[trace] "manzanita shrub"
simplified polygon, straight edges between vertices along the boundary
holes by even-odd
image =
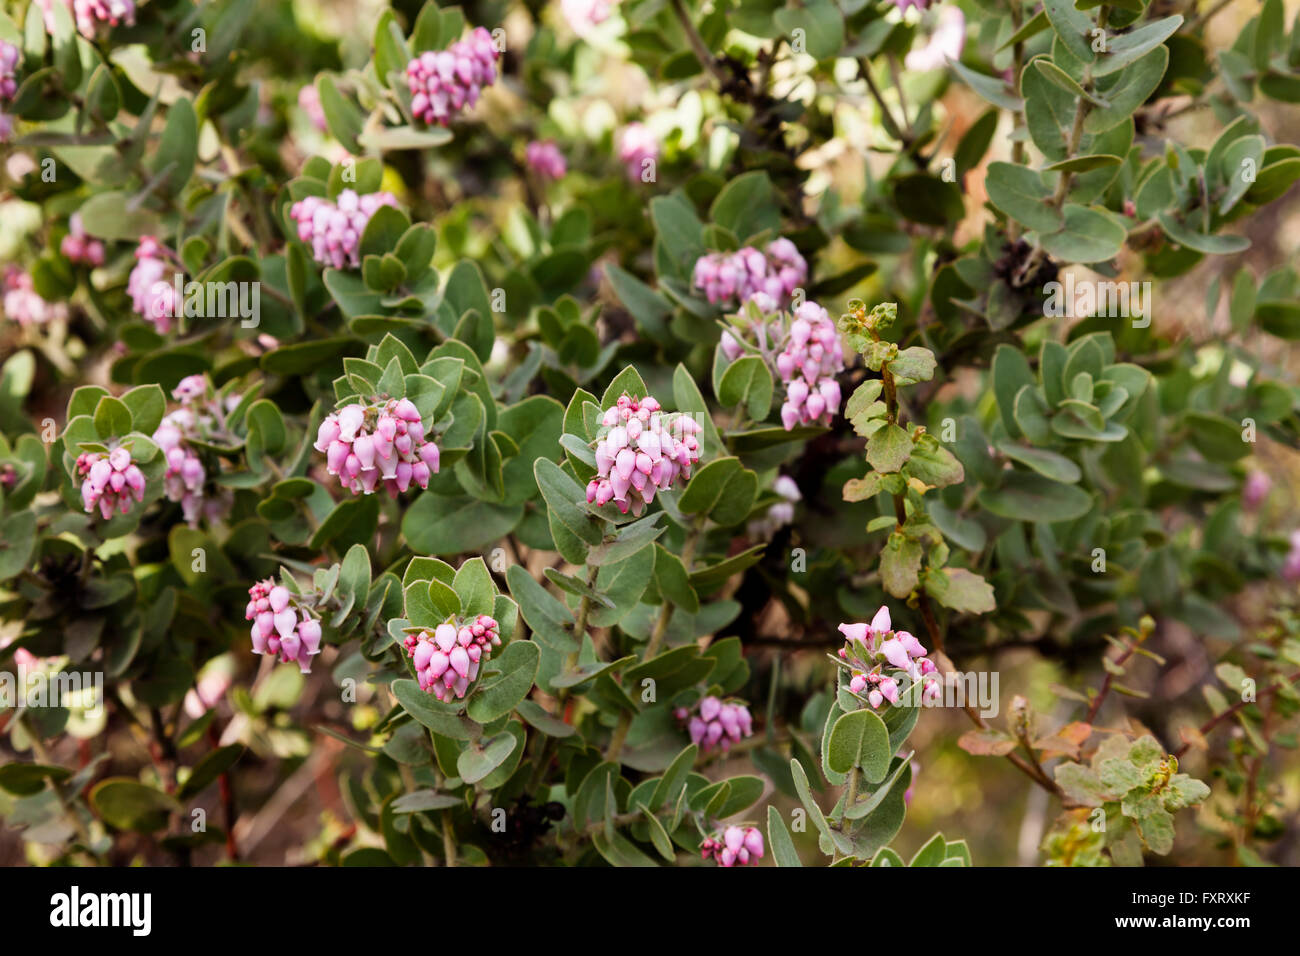
[[[1290,187],[1300,175],[1300,147],[1281,140],[1300,101],[1300,22],[1286,23],[1283,2],[1168,0],[642,0],[509,3],[36,0],[0,15],[0,118],[4,283],[0,383],[0,718],[6,854],[39,863],[316,862],[350,865],[971,865],[966,833],[904,830],[905,814],[952,775],[1046,796],[1032,861],[1053,865],[1294,861],[1296,712],[1300,707],[1300,537],[1295,506],[1300,299]],[[1014,800],[987,804],[980,845],[1013,860]]]

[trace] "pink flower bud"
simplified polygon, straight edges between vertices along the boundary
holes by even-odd
[[[825,410],[826,404],[820,393],[808,394],[805,407],[809,418],[813,420],[820,418]]]
[[[423,670],[428,667],[429,661],[434,652],[434,646],[428,642],[419,642],[412,655],[413,663],[417,671]]]
[[[743,828],[736,826],[728,826],[724,832],[723,837],[723,843],[729,850],[738,851],[743,847],[745,840],[745,834]]]
[[[899,693],[896,681],[891,678],[885,678],[880,681],[879,689],[884,698],[888,700],[893,704],[897,704],[899,699]]]
[[[428,673],[436,679],[440,677],[447,671],[450,666],[450,659],[447,654],[439,650],[431,653],[428,663]]]
[[[421,461],[426,465],[431,473],[436,473],[439,471],[440,459],[440,452],[437,446],[432,442],[426,442],[421,446],[419,454]]]
[[[450,653],[456,645],[457,633],[457,629],[451,625],[445,623],[440,625],[435,629],[434,636],[434,641],[442,652]]]
[[[289,603],[290,597],[290,593],[288,589],[281,585],[277,585],[270,590],[269,597],[270,607],[273,613],[278,614],[284,611]]]

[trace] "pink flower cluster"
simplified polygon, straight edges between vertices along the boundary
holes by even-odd
[[[686,723],[692,742],[700,747],[704,754],[719,748],[724,754],[733,744],[753,734],[752,716],[745,702],[724,702],[710,694],[699,701],[693,714],[686,708],[680,708],[675,712],[678,720]]]
[[[406,636],[404,646],[415,667],[420,688],[435,695],[438,700],[450,702],[453,692],[457,699],[462,699],[471,683],[477,678],[481,665],[489,661],[493,648],[501,645],[497,621],[488,615],[480,614],[471,621],[466,620],[458,625],[446,621],[433,630],[421,629]]]
[[[52,319],[61,317],[67,313],[64,304],[47,302],[35,291],[32,276],[15,265],[10,265],[6,270],[3,282],[3,310],[6,317],[16,322],[21,326],[42,325]]]
[[[84,229],[80,213],[74,213],[69,219],[69,233],[62,239],[61,252],[71,262],[97,267],[103,264],[105,252],[104,244],[100,240],[88,237]]]
[[[61,2],[70,9],[78,31],[88,40],[94,40],[96,32],[104,23],[113,28],[124,23],[129,26],[134,25],[136,8],[133,0],[38,0],[43,12],[46,31],[52,34],[58,29],[53,15],[54,4]]]
[[[748,330],[756,341],[757,350],[785,385],[786,395],[781,408],[782,423],[787,431],[799,424],[829,423],[840,407],[841,393],[836,376],[844,369],[844,353],[838,330],[826,310],[812,300],[801,303],[789,317],[782,313],[771,295],[757,291],[749,300],[753,310],[772,319],[752,324]],[[725,355],[733,361],[750,351],[738,336],[743,332],[723,331],[720,345]]]
[[[312,657],[320,652],[322,629],[320,623],[303,607],[295,605],[294,597],[287,587],[275,584],[271,578],[255,583],[249,590],[250,599],[247,605],[245,619],[253,622],[251,633],[253,652],[259,655],[265,654],[278,655],[281,663],[297,661],[303,674],[310,673]]]
[[[16,70],[21,59],[21,51],[16,45],[0,40],[0,100],[12,100],[17,90]]]
[[[192,527],[197,524],[200,511],[199,507],[206,478],[206,473],[201,460],[193,448],[184,441],[183,427],[192,423],[193,417],[188,409],[180,409],[165,417],[152,437],[164,453],[167,464],[164,480],[164,489],[169,500],[181,503],[187,521]]]
[[[208,385],[206,377],[201,372],[187,376],[181,380],[173,391],[172,395],[175,400],[184,404],[189,404],[207,395]]]
[[[742,827],[733,825],[726,828],[720,837],[706,838],[701,844],[701,858],[706,859],[714,858],[722,867],[751,865],[764,856],[765,847],[761,831],[755,827]]]
[[[911,50],[906,56],[904,64],[908,70],[925,71],[945,68],[948,59],[959,60],[965,44],[966,20],[960,8],[953,4],[944,4],[939,8],[934,26],[928,40],[924,46]]]
[[[766,293],[775,303],[788,303],[795,290],[805,282],[807,277],[807,264],[791,240],[779,238],[769,243],[765,252],[749,246],[734,252],[709,253],[697,260],[693,272],[693,285],[704,292],[709,302],[714,305],[734,302],[742,304],[758,293]]]
[[[165,416],[151,437],[164,453],[167,465],[164,477],[164,491],[169,500],[180,503],[187,523],[195,528],[203,515],[214,521],[219,520],[227,514],[233,504],[233,493],[228,489],[222,489],[212,496],[205,490],[206,472],[201,459],[191,439],[203,437],[215,424],[210,402],[199,401],[208,397],[208,384],[204,375],[196,374],[184,378],[173,392],[173,397],[184,406]]]
[[[751,537],[770,537],[778,530],[793,521],[795,505],[803,499],[798,486],[792,478],[786,475],[779,475],[773,483],[773,489],[782,499],[773,503],[762,517],[751,520],[746,528]]]
[[[135,22],[135,5],[133,0],[72,0],[74,18],[79,31],[86,39],[93,39],[97,30],[104,24],[114,27],[124,23],[131,27]]]
[[[551,140],[529,142],[526,148],[526,160],[528,167],[544,180],[557,180],[563,177],[567,170],[566,161],[557,144]]]
[[[439,471],[440,453],[436,443],[426,439],[420,413],[408,398],[385,400],[370,404],[352,403],[328,415],[319,427],[315,449],[326,454],[328,473],[339,477],[341,484],[355,495],[373,493],[381,481],[393,498],[414,484],[426,489],[431,476]]]
[[[689,481],[692,466],[700,457],[699,432],[702,426],[689,415],[663,415],[658,402],[652,395],[636,400],[625,394],[603,414],[602,425],[609,430],[597,441],[595,452],[597,475],[587,486],[587,501],[601,507],[612,500],[624,515],[630,510],[638,517],[652,501],[656,492],[669,489],[678,477]]]
[[[838,330],[825,309],[812,301],[805,301],[795,311],[785,348],[776,358],[777,371],[786,386],[786,399],[781,408],[781,419],[787,431],[798,423],[830,422],[839,409],[841,398],[840,387],[835,377],[844,367],[843,349]]]
[[[618,151],[620,160],[624,165],[628,176],[633,182],[653,181],[653,176],[647,181],[646,174],[651,172],[654,164],[659,155],[659,144],[650,129],[637,121],[626,126],[622,131],[619,138]]]
[[[321,132],[328,132],[328,126],[317,88],[312,84],[307,84],[300,88],[297,99],[298,106],[306,115],[314,127]]]
[[[882,606],[870,623],[840,624],[838,629],[845,635],[846,645],[838,654],[849,666],[851,675],[849,688],[854,694],[866,697],[873,708],[879,708],[884,700],[896,705],[901,697],[897,677],[884,672],[886,665],[905,674],[913,683],[922,685],[922,701],[927,702],[939,699],[942,692],[937,676],[937,667],[927,656],[927,649],[908,631],[893,631],[888,607]]]
[[[457,40],[442,52],[426,51],[410,61],[406,69],[408,85],[412,96],[411,107],[413,115],[429,126],[447,124],[453,115],[477,104],[482,88],[496,81],[496,61],[500,55],[489,32],[484,27],[476,27],[466,40]]]
[[[1292,582],[1300,581],[1300,529],[1291,532],[1290,539],[1290,549],[1287,557],[1284,562],[1282,573],[1285,579]]]
[[[168,275],[172,268],[165,259],[167,252],[154,236],[142,236],[134,254],[137,261],[128,278],[127,290],[132,299],[133,310],[147,320],[153,323],[160,334],[167,334],[171,329],[171,320],[177,305],[175,287]]]
[[[87,452],[79,455],[75,463],[76,474],[82,479],[81,493],[86,512],[92,513],[97,505],[104,520],[109,520],[117,510],[126,515],[133,506],[132,498],[137,503],[142,501],[146,483],[144,475],[134,462],[128,448],[118,447],[109,452]]]
[[[0,104],[12,99],[17,89],[16,71],[21,58],[21,51],[17,46],[0,40]],[[7,114],[0,112],[0,142],[6,141],[12,132],[13,118]]]
[[[182,704],[187,715],[196,720],[200,718],[209,710],[215,707],[226,694],[233,682],[233,662],[230,657],[224,656],[213,660],[204,666],[194,686],[187,692]]]
[[[389,192],[377,192],[360,195],[349,188],[341,191],[334,202],[322,197],[309,196],[293,204],[289,214],[297,224],[298,239],[311,245],[314,259],[319,263],[339,269],[360,266],[360,240],[371,217],[382,206],[398,206],[396,198]]]

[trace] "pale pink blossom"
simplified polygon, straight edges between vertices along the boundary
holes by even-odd
[[[938,7],[933,28],[925,45],[910,51],[903,62],[908,70],[925,71],[945,68],[949,59],[959,60],[965,45],[966,21],[961,9],[954,4],[949,3]]]
[[[159,333],[166,334],[171,330],[172,319],[178,314],[180,303],[176,294],[175,267],[170,265],[165,257],[169,254],[154,236],[142,236],[134,254],[137,261],[128,278],[127,292],[131,297],[134,311],[153,324]]]
[[[298,106],[304,113],[315,128],[323,133],[328,131],[328,126],[317,88],[312,84],[306,84],[300,88],[297,99]]]
[[[104,242],[88,236],[84,230],[80,213],[74,213],[69,219],[69,232],[63,239],[60,247],[62,254],[72,262],[97,267],[103,264],[105,253]]]
[[[794,479],[786,475],[779,475],[773,483],[773,490],[780,496],[780,500],[771,504],[763,516],[750,521],[747,527],[748,534],[755,538],[771,538],[779,529],[793,522],[795,505],[802,500],[802,495]]]
[[[563,16],[578,37],[588,37],[595,27],[608,19],[612,11],[614,4],[608,0],[561,0],[561,9]]]
[[[43,325],[54,319],[66,317],[67,311],[63,303],[51,303],[42,298],[35,290],[32,276],[12,263],[6,269],[3,281],[3,311],[5,316],[23,327]]]
[[[660,154],[659,144],[653,133],[643,123],[633,122],[624,127],[618,138],[618,155],[626,170],[628,177],[634,182],[652,181],[654,165]],[[648,173],[652,179],[647,179]]]

